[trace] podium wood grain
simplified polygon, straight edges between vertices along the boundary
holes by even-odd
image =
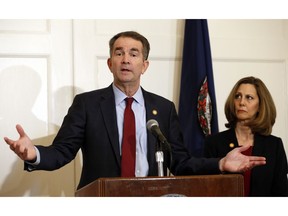
[[[244,196],[244,189],[243,176],[240,174],[226,174],[224,175],[206,175],[184,176],[162,177],[147,177],[125,178],[101,178],[76,191],[74,196],[97,197],[145,197],[168,196],[177,196],[200,197],[227,197]]]

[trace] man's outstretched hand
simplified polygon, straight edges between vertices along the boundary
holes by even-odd
[[[19,135],[19,139],[18,140],[14,140],[7,138],[9,137],[4,137],[5,142],[9,145],[11,150],[15,152],[22,160],[31,161],[31,160],[35,160],[37,156],[36,153],[36,151],[32,142],[28,136],[26,134],[23,128],[22,128],[20,124],[16,125],[16,129]]]
[[[243,146],[234,149],[228,153],[225,157],[220,160],[219,164],[219,168],[221,172],[235,172],[239,173],[244,172],[255,167],[255,166],[264,165],[266,164],[266,159],[265,157],[257,156],[248,156],[244,155],[241,153],[249,148],[249,146]]]

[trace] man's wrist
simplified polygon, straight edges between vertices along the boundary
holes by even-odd
[[[219,169],[222,174],[225,173],[224,166],[224,160],[226,159],[222,158],[219,160]]]
[[[26,161],[24,161],[28,164],[35,166],[39,164],[40,162],[40,153],[37,147],[34,146],[36,154],[36,158],[32,160]]]

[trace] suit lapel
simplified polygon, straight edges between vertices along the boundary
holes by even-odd
[[[257,135],[259,134],[255,134],[254,137],[254,141],[253,146],[252,155],[262,155],[263,153],[263,148],[261,148],[261,144],[263,147],[263,145],[265,141],[266,140],[262,138],[264,137]],[[230,134],[232,140],[234,140],[235,146],[235,147],[239,147],[239,146],[236,136],[235,130],[231,130],[230,128],[231,133]]]
[[[157,167],[156,162],[155,155],[157,142],[154,141],[156,140],[155,138],[151,132],[147,130],[147,157],[149,165],[149,175],[157,175],[157,170],[154,168]],[[153,101],[149,93],[142,89],[143,95],[145,101],[146,117],[146,122],[151,119],[156,119],[157,115],[157,107]]]
[[[265,141],[266,140],[262,138],[264,137],[257,135],[259,134],[255,134],[254,137],[253,155],[258,155],[256,156],[263,155],[263,152],[264,148],[263,148]],[[262,145],[262,149],[261,147]]]
[[[113,150],[119,166],[120,166],[121,162],[120,155],[119,142],[119,138],[117,124],[116,112],[115,103],[115,98],[113,92],[112,85],[110,85],[107,89],[107,91],[103,94],[103,98],[100,104],[102,113],[103,114],[104,124],[103,126],[106,127],[110,141]],[[117,136],[114,135],[117,134]]]

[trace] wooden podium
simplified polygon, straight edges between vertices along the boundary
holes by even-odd
[[[176,196],[199,197],[231,197],[244,196],[244,182],[242,174],[226,174],[224,175],[207,175],[185,176],[161,177],[147,177],[125,178],[100,178],[80,189],[75,192],[75,196],[80,197],[84,196],[87,197],[147,197],[168,196]]]

